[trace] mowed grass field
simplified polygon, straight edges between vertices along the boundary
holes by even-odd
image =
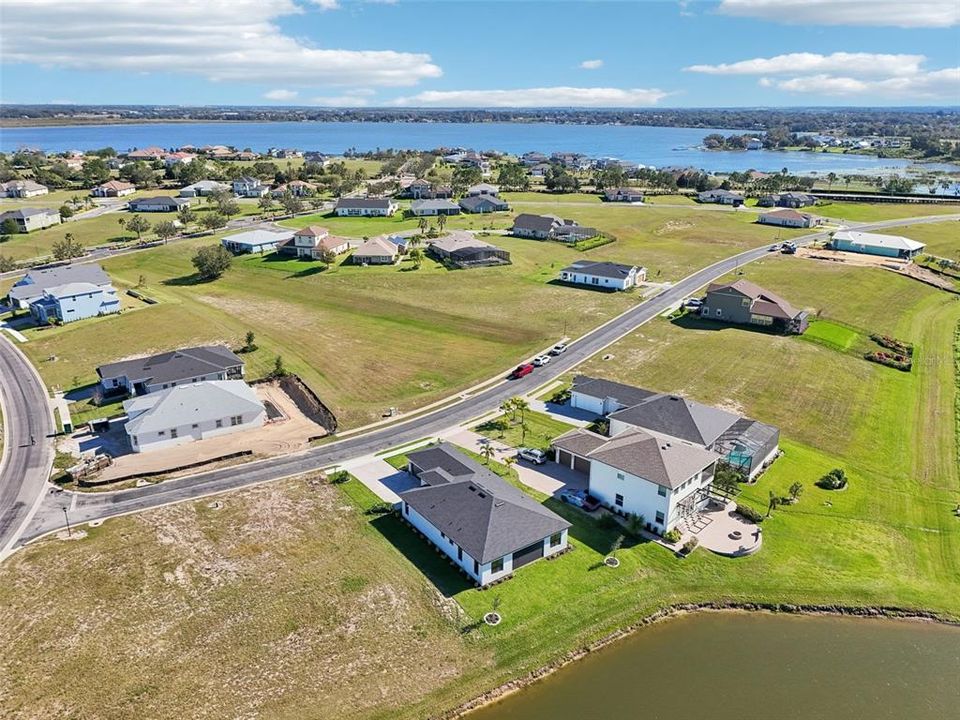
[[[946,221],[942,223],[936,223],[906,226],[891,230],[890,233],[904,236],[926,244],[925,253],[960,261],[960,221]]]
[[[849,221],[868,222],[910,217],[960,213],[960,204],[901,204],[893,203],[825,202],[810,209],[813,214],[831,218]]]
[[[377,500],[354,479],[332,489],[290,481],[223,496],[224,509],[210,510],[209,499],[108,522],[81,540],[50,539],[31,546],[0,567],[0,640],[7,650],[0,658],[0,672],[11,679],[0,706],[9,717],[232,715],[244,713],[275,718],[317,717],[424,718],[444,711],[671,604],[710,601],[894,606],[930,610],[960,619],[960,522],[952,513],[960,492],[955,423],[954,334],[960,321],[960,304],[951,295],[882,270],[839,267],[778,255],[746,268],[747,276],[839,328],[855,329],[858,337],[842,350],[844,334],[827,324],[820,327],[835,346],[748,330],[655,320],[611,347],[612,360],[592,359],[581,371],[666,391],[679,392],[781,426],[783,455],[740,500],[765,511],[769,490],[782,495],[795,480],[806,487],[799,504],[777,510],[763,524],[765,545],[756,555],[731,561],[700,549],[683,561],[658,544],[626,542],[616,571],[599,565],[616,537],[571,507],[547,499],[550,508],[570,519],[573,551],[551,562],[534,563],[493,591],[476,592],[395,517],[365,513]],[[863,361],[857,348],[868,331],[885,332],[916,344],[917,365],[909,374]],[[846,469],[851,486],[838,494],[815,488],[815,480],[834,466]],[[497,597],[503,621],[496,629],[476,624]]]
[[[377,418],[390,406],[410,410],[514,367],[519,359],[556,343],[564,334],[575,337],[638,302],[640,293],[610,294],[550,284],[564,265],[585,257],[646,264],[653,279],[677,278],[730,254],[769,242],[777,230],[753,224],[745,214],[709,213],[671,208],[611,208],[599,206],[585,219],[616,235],[619,241],[584,254],[561,244],[495,236],[489,239],[512,253],[511,266],[450,271],[428,259],[418,271],[408,261],[392,267],[357,267],[345,262],[325,271],[321,264],[257,256],[239,256],[221,280],[196,284],[190,259],[195,248],[216,241],[210,237],[186,241],[106,261],[104,265],[122,291],[144,280],[143,292],[161,302],[115,317],[89,320],[59,328],[29,331],[31,341],[24,346],[50,384],[67,388],[95,381],[95,366],[122,358],[199,343],[225,342],[236,348],[248,329],[255,332],[260,350],[245,357],[251,378],[266,374],[279,354],[289,369],[301,375],[339,417],[344,428]],[[322,223],[333,232],[353,235],[378,234],[413,220],[304,217],[296,224]]]

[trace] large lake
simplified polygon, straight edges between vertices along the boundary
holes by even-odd
[[[776,616],[763,614],[698,614],[645,628],[634,635],[566,667],[534,685],[468,716],[472,720],[596,720],[644,718],[669,720],[769,718],[775,720],[943,720],[960,717],[960,628],[923,623],[827,617]]]
[[[310,122],[170,123],[16,128],[0,128],[0,151],[11,152],[20,147],[40,148],[50,152],[94,149],[109,145],[121,151],[136,147],[223,144],[260,151],[273,147],[290,147],[339,154],[348,150],[367,151],[379,148],[428,149],[458,146],[519,154],[530,150],[579,152],[592,157],[613,157],[653,166],[690,165],[712,171],[756,170],[777,172],[786,166],[793,173],[858,173],[885,174],[909,167],[910,161],[865,156],[801,152],[756,151],[730,152],[698,150],[696,146],[711,132],[730,134],[743,131],[635,126],[498,123],[356,123]],[[948,165],[924,165],[931,169],[958,169]]]

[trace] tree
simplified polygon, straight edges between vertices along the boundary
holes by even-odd
[[[255,343],[255,333],[251,330],[247,330],[245,337],[245,343],[243,347],[243,352],[247,353],[255,351],[257,349],[257,345]]]
[[[415,269],[419,270],[422,266],[424,255],[424,251],[419,247],[413,247],[408,251],[408,256],[413,262]]]
[[[120,228],[121,238],[123,238],[126,228],[127,218],[120,217],[117,222]]]
[[[522,419],[520,424],[521,432],[521,444],[525,443],[525,438],[526,434],[529,429],[529,425]]]
[[[96,158],[84,162],[82,172],[84,185],[88,187],[92,187],[108,181],[111,176],[110,170],[103,159]]]
[[[772,489],[769,493],[768,509],[766,517],[770,517],[772,513],[781,503],[781,499]]]
[[[832,189],[832,185],[837,179],[837,175],[833,172],[829,172],[826,177],[828,182],[828,190]]]
[[[789,494],[794,502],[798,501],[800,496],[802,493],[804,488],[802,482],[796,481],[789,487]]]
[[[482,446],[480,451],[480,455],[484,458],[485,465],[489,465],[490,461],[494,458],[495,454],[495,450],[491,443],[487,443]]]
[[[453,193],[458,196],[463,195],[467,188],[482,181],[483,176],[481,170],[476,167],[457,167],[453,173],[451,183]]]
[[[264,214],[269,214],[274,206],[274,202],[272,197],[269,193],[258,200],[258,207],[262,210]]]
[[[62,220],[66,220],[74,215],[74,211],[72,207],[68,204],[64,204],[60,206],[60,207],[58,212]]]
[[[617,553],[621,547],[624,541],[624,536],[620,533],[615,539],[611,545],[610,549],[607,556],[615,558]]]
[[[274,366],[271,372],[271,377],[276,378],[281,378],[285,377],[289,374],[285,367],[282,356],[276,355],[274,362]]]
[[[218,212],[228,217],[239,214],[241,208],[235,199],[223,193],[216,201],[217,209]]]
[[[149,222],[139,215],[135,215],[126,222],[126,229],[136,233],[138,241],[140,241],[143,233],[148,232],[151,226]]]
[[[17,265],[13,258],[8,256],[0,255],[0,273],[10,272],[16,269]]]
[[[444,214],[442,214],[437,217],[437,225],[440,232],[444,230],[447,220],[447,216]]]
[[[164,221],[156,225],[154,229],[155,235],[166,243],[171,238],[178,234],[178,227],[171,221]]]
[[[185,229],[196,220],[196,216],[190,207],[185,205],[179,209],[177,218],[183,228]]]
[[[218,211],[213,212],[208,212],[201,218],[200,223],[204,228],[210,231],[214,231],[227,225],[227,217]]]
[[[521,397],[515,397],[513,401],[516,409],[520,414],[521,423],[525,423],[525,411],[529,410],[530,407],[528,401]]]
[[[6,218],[0,225],[0,233],[8,237],[19,232],[19,227],[14,219],[10,218]]]
[[[201,279],[208,280],[219,278],[230,267],[232,260],[232,255],[220,244],[201,247],[197,250],[191,261]]]
[[[320,259],[323,263],[326,269],[327,269],[336,262],[336,255],[333,251],[328,249],[323,249],[320,255]]]
[[[426,233],[429,226],[429,222],[426,217],[421,216],[418,223],[418,227],[421,233]]]
[[[518,163],[506,163],[501,166],[497,178],[497,184],[504,190],[517,191],[528,190],[530,182],[526,169]]]
[[[52,253],[55,259],[59,261],[73,259],[84,255],[84,249],[82,245],[76,241],[72,233],[66,233],[63,240],[55,241],[52,246]]]
[[[304,204],[302,200],[289,191],[285,191],[281,199],[281,204],[287,214],[294,215],[303,211]]]

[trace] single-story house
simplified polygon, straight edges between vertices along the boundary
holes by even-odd
[[[465,213],[478,214],[509,210],[509,204],[504,200],[498,197],[490,195],[476,195],[459,199],[459,206]]]
[[[351,197],[338,199],[334,212],[338,216],[378,216],[389,217],[398,211],[398,204],[391,198],[372,198]]]
[[[29,301],[29,310],[37,324],[46,324],[52,320],[67,323],[89,318],[120,312],[120,302],[112,285],[103,286],[85,282],[73,282],[44,289],[41,295]]]
[[[253,198],[257,198],[265,196],[269,191],[269,187],[265,185],[257,178],[249,176],[243,176],[232,181],[232,187],[234,194],[240,197]]]
[[[161,158],[168,153],[165,149],[155,146],[151,146],[146,148],[130,151],[125,154],[130,160],[156,160]]]
[[[808,328],[808,317],[805,311],[795,309],[791,304],[777,295],[747,280],[741,279],[731,283],[713,283],[709,285],[699,313],[703,318],[728,323],[768,327],[784,333],[793,334],[801,334]]]
[[[758,207],[775,207],[792,208],[794,209],[816,205],[816,197],[807,193],[795,192],[786,192],[777,194],[768,194],[758,199],[757,204]]]
[[[716,189],[698,193],[697,200],[701,203],[711,203],[729,205],[736,207],[743,205],[745,199],[743,195],[732,191],[720,189]]]
[[[96,370],[102,390],[108,395],[120,393],[132,395],[142,395],[167,389],[179,385],[214,380],[230,380],[241,379],[244,374],[244,362],[226,346],[208,345],[180,349],[149,356],[120,361],[99,366]]]
[[[419,199],[412,202],[410,210],[412,215],[417,216],[458,215],[461,211],[460,206],[447,199]]]
[[[469,197],[475,196],[490,195],[496,196],[500,192],[498,187],[488,183],[480,183],[470,186],[467,190],[466,195]]]
[[[479,586],[485,586],[509,576],[521,567],[541,558],[552,556],[566,549],[570,523],[456,449],[440,443],[408,454],[408,471],[420,481],[420,486],[399,493],[401,517],[421,533]]]
[[[559,275],[559,281],[582,285],[597,289],[616,290],[627,290],[646,280],[646,268],[611,262],[604,262],[580,260],[562,269]]]
[[[124,408],[128,418],[125,424],[125,429],[134,452],[144,452],[263,426],[267,412],[253,389],[241,380],[217,380],[180,385],[158,392],[136,397],[125,401]]]
[[[22,208],[0,213],[0,224],[10,219],[16,224],[18,233],[27,233],[52,226],[61,223],[61,217],[58,210],[51,208]]]
[[[530,151],[523,154],[520,158],[521,164],[530,167],[540,164],[545,164],[549,160],[548,156],[541,152],[537,151]]]
[[[603,191],[603,199],[608,202],[626,202],[630,203],[637,202],[642,202],[644,198],[642,191],[638,189],[626,187],[619,187],[617,188],[609,188]]]
[[[121,197],[132,194],[136,191],[136,186],[130,183],[117,180],[111,180],[93,188],[90,195],[97,197]]]
[[[294,231],[277,231],[262,229],[257,229],[223,237],[221,243],[226,249],[235,254],[265,253],[274,251],[282,244],[292,239]]]
[[[400,257],[401,249],[397,244],[383,237],[375,237],[367,240],[354,250],[351,259],[354,264],[364,265],[385,264],[395,264]]]
[[[315,194],[318,188],[315,184],[300,180],[294,180],[287,183],[279,185],[271,190],[272,197],[282,197],[288,190],[294,197],[303,197]]]
[[[555,439],[552,444],[555,461],[587,474],[589,478],[589,493],[615,513],[640,515],[649,530],[662,534],[674,528],[686,518],[699,512],[708,503],[717,461],[722,459],[720,455],[696,443],[656,435],[638,427],[633,427],[607,437],[581,428],[575,429]]]
[[[5,183],[0,184],[0,189],[5,197],[20,198],[30,198],[48,194],[49,190],[46,186],[29,179],[27,180],[11,180]]]
[[[596,236],[599,232],[593,228],[581,226],[573,220],[563,219],[553,215],[538,215],[523,213],[516,217],[511,231],[515,236],[542,240],[549,239],[572,243],[584,239]]]
[[[165,166],[169,168],[179,164],[182,165],[191,163],[197,156],[196,154],[182,151],[178,151],[173,153],[168,154],[163,158]]]
[[[131,212],[173,212],[177,211],[182,207],[189,206],[190,202],[189,198],[177,198],[166,196],[153,196],[155,197],[139,198],[128,201],[128,207]]]
[[[279,247],[279,251],[284,254],[294,255],[301,258],[322,259],[323,254],[327,252],[337,255],[347,252],[350,247],[350,241],[345,238],[331,235],[327,229],[320,226],[312,225],[295,231],[291,239]]]
[[[28,309],[31,302],[42,296],[45,290],[70,284],[85,283],[107,288],[112,287],[111,280],[98,263],[73,264],[41,269],[31,269],[12,286],[8,294],[8,303],[19,310]]]
[[[553,234],[553,239],[562,242],[572,243],[598,236],[600,232],[594,228],[580,225],[573,221],[564,220],[562,224],[555,228]]]
[[[758,138],[748,138],[746,142],[746,150],[760,150],[764,147],[762,141]]]
[[[179,193],[180,197],[185,198],[207,196],[217,192],[226,192],[230,188],[226,184],[211,180],[202,180],[189,185],[181,189]]]
[[[743,416],[699,403],[677,395],[661,393],[608,380],[579,375],[574,378],[571,390],[570,406],[608,418],[610,438],[632,428],[640,428],[654,435],[674,438],[704,447],[721,455],[725,462],[754,478],[775,459],[779,449],[779,432],[777,428]],[[574,468],[586,472],[586,466],[582,463]]]
[[[923,251],[925,244],[902,236],[889,235],[854,231],[839,231],[833,234],[830,245],[835,250],[868,254],[903,259],[911,259]]]
[[[782,227],[801,228],[808,228],[821,223],[820,219],[808,213],[801,213],[793,209],[788,209],[784,208],[760,214],[757,221],[758,223]]]
[[[459,231],[429,242],[427,252],[442,262],[446,262],[462,268],[505,264],[510,264],[510,253],[502,249],[484,241],[467,232]]]

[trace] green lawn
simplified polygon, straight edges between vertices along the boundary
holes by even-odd
[[[921,224],[901,227],[893,229],[889,233],[905,236],[926,244],[924,252],[956,261],[960,261],[960,221],[945,221],[941,223]],[[956,209],[960,213],[960,206]]]
[[[524,412],[524,421],[527,426],[525,436],[522,426],[519,413],[515,418],[508,414],[500,416],[475,427],[474,431],[513,447],[519,447],[523,446],[545,450],[549,448],[551,440],[575,427],[557,420],[546,414],[530,410]],[[497,425],[498,421],[502,421],[506,427],[502,432]]]
[[[869,222],[908,217],[960,213],[960,205],[952,204],[908,204],[886,203],[846,202],[827,202],[817,205],[811,210],[814,214],[846,221]]]
[[[826,320],[814,320],[801,338],[805,340],[817,342],[841,351],[845,351],[851,348],[861,336],[855,329]]]

